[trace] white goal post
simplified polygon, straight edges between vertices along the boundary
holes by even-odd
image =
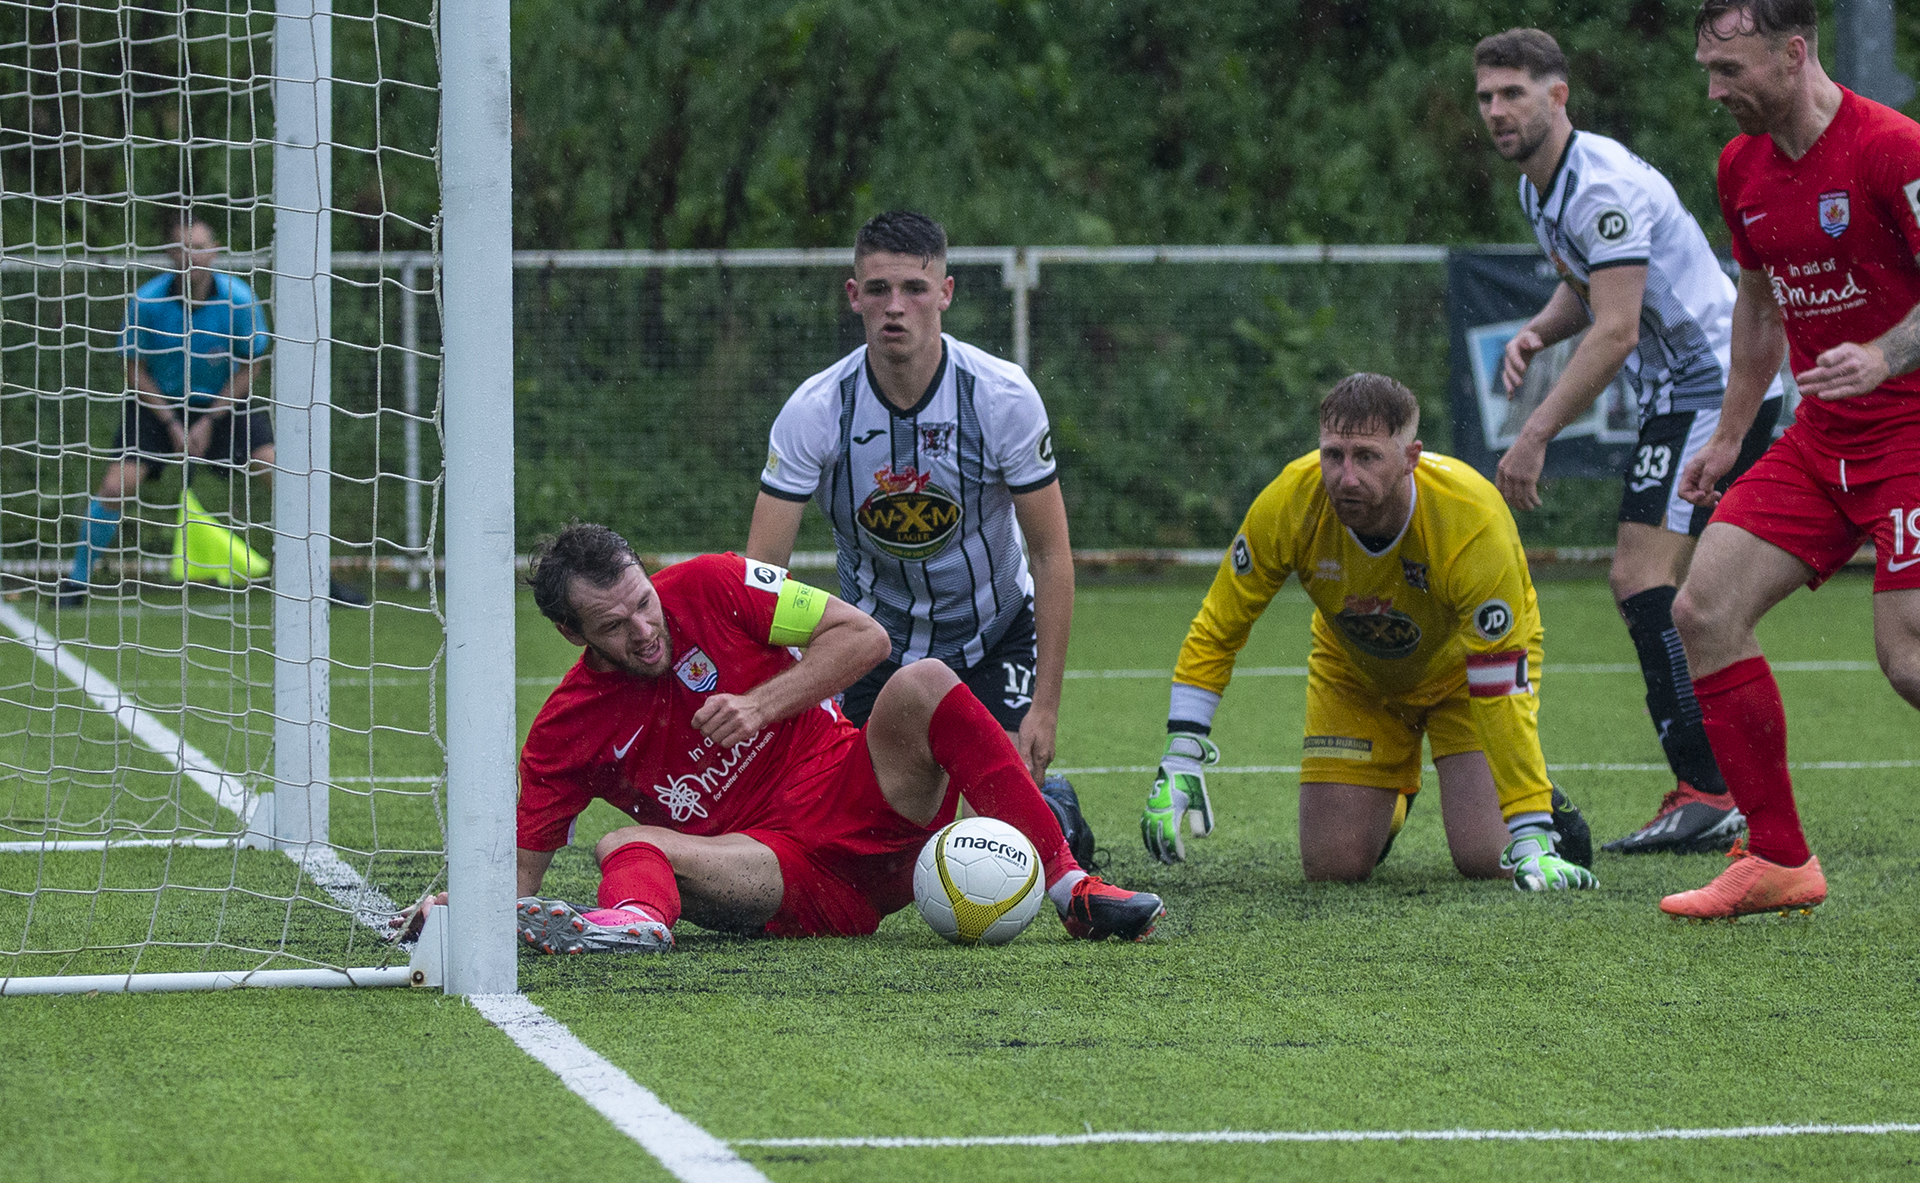
[[[513,418],[508,6],[505,0],[443,0],[336,11],[334,0],[185,0],[177,10],[0,0],[0,592],[0,995],[386,985],[435,986],[455,994],[517,990],[513,932],[515,753]],[[134,431],[135,388],[206,402],[196,367],[204,332],[226,340],[232,375],[253,365],[256,415],[271,403],[271,453],[244,436],[232,455],[153,464],[137,490],[101,478],[130,466],[109,440]],[[208,295],[165,249],[169,216],[204,223],[222,250]],[[418,944],[390,943],[392,914],[418,894],[444,887],[460,906],[435,909]],[[251,305],[249,328],[203,326],[201,311]],[[344,569],[373,578],[364,606],[336,580]],[[173,391],[159,378],[169,332],[181,377]],[[344,205],[335,166],[344,157],[361,191]],[[336,68],[335,35],[354,38],[355,63]],[[394,198],[390,174],[412,170],[408,201]],[[264,470],[271,476],[271,508],[251,494]],[[335,255],[345,219],[360,248]],[[354,128],[336,137],[335,114],[350,109]]]

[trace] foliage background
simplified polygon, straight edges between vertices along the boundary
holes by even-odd
[[[1570,54],[1575,124],[1619,138],[1669,175],[1718,247],[1712,165],[1731,129],[1691,59],[1693,3],[1680,0],[1573,0],[1552,4],[1457,0],[958,0],[934,7],[895,0],[521,0],[513,6],[515,238],[520,249],[840,246],[877,209],[911,205],[943,219],[955,244],[1472,243],[1525,240],[1509,167],[1488,147],[1472,102],[1470,48],[1480,36],[1520,23],[1549,28]],[[1050,270],[1035,298],[1034,371],[1061,431],[1065,480],[1079,545],[1212,544],[1267,475],[1310,445],[1310,400],[1331,376],[1356,367],[1392,368],[1427,399],[1429,443],[1444,448],[1442,291],[1427,270],[1276,273]],[[791,386],[855,343],[832,275],[519,273],[517,286],[521,539],[576,515],[614,521],[654,548],[739,545],[769,422]],[[224,0],[90,0],[72,7],[0,2],[0,239],[7,249],[156,240],[158,200],[117,221],[84,197],[192,195],[224,212],[234,246],[264,241],[257,205],[271,179],[271,149],[167,148],[191,131],[249,135],[269,66],[261,35],[270,10]],[[428,0],[340,0],[335,46],[337,249],[415,249],[432,243],[435,63]],[[336,499],[345,531],[386,529],[365,480],[397,463],[372,430],[395,385],[391,351],[338,360],[341,466],[361,482]],[[79,384],[107,397],[73,405],[72,373],[7,366],[0,438],[104,444],[117,417],[112,373]],[[1565,481],[1522,527],[1536,543],[1608,540],[1612,490]],[[1004,294],[985,272],[966,278],[955,326],[1008,353]],[[356,293],[341,301],[342,329],[378,343],[398,336],[393,304]],[[163,152],[82,151],[53,132],[78,125],[85,92],[89,133],[146,135]],[[63,323],[113,329],[118,301],[92,292]],[[1920,11],[1899,15],[1899,64],[1920,76]],[[46,326],[9,313],[6,343],[47,345]],[[13,463],[0,488],[47,493],[47,473]],[[75,94],[48,92],[49,61],[72,67]],[[88,477],[67,464],[56,483],[69,499]],[[182,85],[186,64],[226,87]]]

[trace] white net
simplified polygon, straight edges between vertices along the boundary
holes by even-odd
[[[291,25],[269,0],[0,0],[0,721],[0,977],[380,965],[398,957],[379,933],[390,907],[444,883],[443,611],[433,574],[441,481],[434,242],[439,69],[430,0],[361,0]],[[295,156],[331,199],[302,198],[287,181]],[[287,225],[308,228],[304,259],[287,250]],[[319,127],[321,147],[288,130]],[[303,71],[322,82],[289,89]]]

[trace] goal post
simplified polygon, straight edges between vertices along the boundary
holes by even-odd
[[[507,6],[504,0],[190,0],[159,10],[134,0],[0,0],[0,857],[0,994],[408,985],[479,994],[515,991],[513,803],[515,796],[514,548],[511,275]],[[135,432],[137,390],[185,427],[231,396],[231,447],[182,454]],[[417,944],[388,941],[399,906],[444,888],[459,906],[434,909]]]
[[[442,281],[447,503],[447,748],[450,917],[445,989],[458,994],[512,993],[518,988],[512,914],[515,895],[514,809],[515,805],[514,522],[513,472],[513,386],[509,0],[444,0],[441,7],[443,191]]]

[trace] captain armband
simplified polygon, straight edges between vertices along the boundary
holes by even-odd
[[[808,643],[824,615],[830,597],[828,593],[788,577],[782,583],[774,613],[769,640],[771,644],[787,646],[803,646]]]
[[[1524,649],[1488,654],[1468,654],[1466,658],[1468,689],[1471,697],[1498,697],[1532,693],[1528,672],[1528,652]]]

